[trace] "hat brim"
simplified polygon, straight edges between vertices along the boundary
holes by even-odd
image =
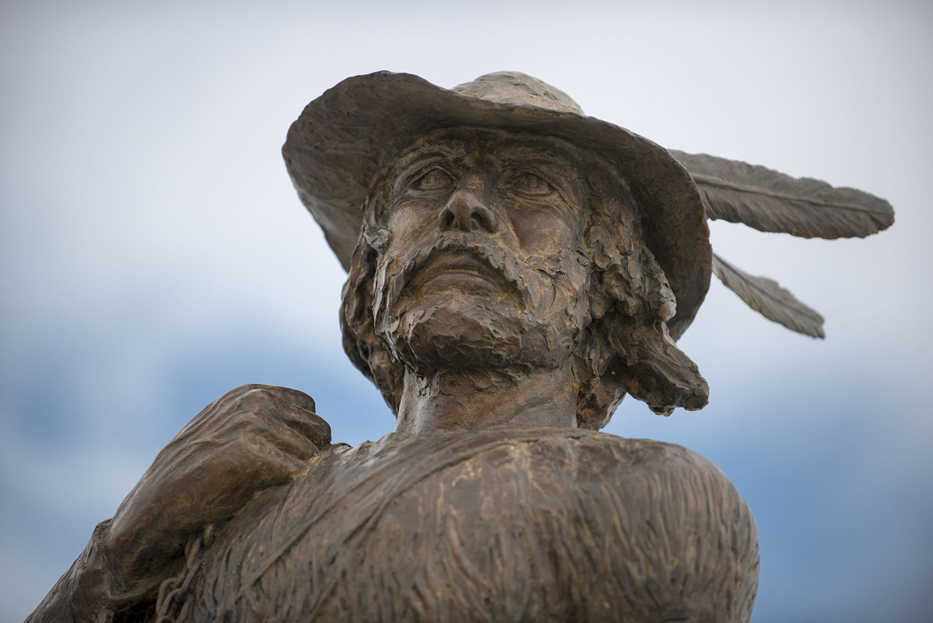
[[[679,337],[693,319],[710,285],[712,254],[702,200],[690,175],[664,148],[619,126],[595,118],[534,107],[496,103],[467,96],[436,86],[413,74],[381,72],[345,79],[310,103],[290,128],[282,151],[287,169],[302,202],[322,228],[327,241],[346,270],[360,234],[363,204],[376,175],[419,137],[436,129],[467,126],[509,129],[559,137],[585,149],[595,150],[617,167],[628,182],[644,214],[646,242],[666,274],[677,300],[677,315],[667,324],[673,338]]]

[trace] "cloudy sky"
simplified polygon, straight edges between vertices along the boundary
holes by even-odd
[[[238,384],[257,382],[297,387],[313,395],[339,441],[375,439],[392,430],[393,419],[377,392],[345,361],[335,319],[343,273],[292,190],[279,153],[288,126],[306,103],[345,77],[382,69],[411,72],[447,88],[490,71],[517,68],[571,93],[587,113],[619,124],[672,148],[739,159],[870,191],[893,203],[898,220],[891,230],[865,240],[809,241],[713,223],[713,248],[746,271],[774,277],[827,317],[825,342],[794,335],[758,316],[716,282],[682,345],[711,383],[710,407],[661,419],[635,400],[622,405],[606,431],[682,443],[716,462],[740,489],[758,519],[763,564],[754,622],[927,621],[933,613],[933,420],[930,413],[931,220],[929,194],[933,133],[933,11],[927,2],[638,3],[366,2],[262,3],[4,2],[0,19],[0,449],[0,620],[22,620],[82,550],[96,522],[108,518],[160,449],[203,406]]]

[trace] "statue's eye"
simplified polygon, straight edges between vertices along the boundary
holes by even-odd
[[[522,194],[532,196],[543,196],[554,192],[553,186],[543,178],[535,174],[528,172],[523,172],[512,178],[512,185],[513,189]]]
[[[439,190],[447,188],[453,184],[453,178],[445,171],[438,167],[433,167],[416,179],[411,185],[414,189],[427,191],[432,190]]]

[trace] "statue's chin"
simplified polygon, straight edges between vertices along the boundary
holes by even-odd
[[[466,308],[449,305],[438,305],[404,311],[400,316],[384,324],[384,335],[393,346],[397,356],[407,366],[420,374],[429,374],[443,370],[450,370],[556,367],[570,353],[563,353],[561,349],[548,347],[559,342],[552,328],[534,324],[521,316],[500,313],[487,307],[472,306]]]

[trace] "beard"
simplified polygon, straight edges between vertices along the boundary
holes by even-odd
[[[399,257],[385,256],[379,260],[374,287],[374,316],[376,333],[389,347],[395,358],[421,376],[444,370],[556,368],[563,364],[573,352],[583,326],[588,322],[588,307],[581,283],[574,284],[558,261],[520,261],[489,238],[462,234],[450,234],[437,239],[430,246],[412,250]],[[441,256],[464,257],[482,266],[484,275],[491,278],[479,288],[461,284],[431,289],[429,282],[417,287],[420,276]]]

